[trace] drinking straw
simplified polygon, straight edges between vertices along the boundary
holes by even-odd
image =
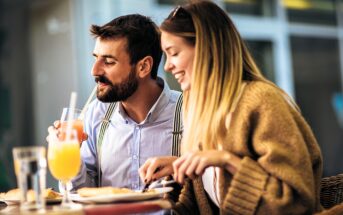
[[[70,141],[71,137],[72,121],[74,116],[74,112],[76,103],[77,94],[76,92],[72,92],[71,95],[69,109],[67,117],[67,124],[66,133],[66,137],[67,141],[69,139]]]
[[[79,120],[83,120],[84,116],[85,113],[88,107],[88,106],[92,99],[96,91],[97,87],[96,85],[93,90],[89,96],[80,114],[78,118]]]

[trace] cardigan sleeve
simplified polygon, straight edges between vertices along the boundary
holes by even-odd
[[[222,203],[222,209],[224,213],[235,214],[303,214],[312,213],[318,209],[319,184],[322,170],[322,163],[320,150],[311,130],[299,112],[289,105],[289,104],[280,93],[274,89],[269,91],[257,92],[253,98],[248,98],[242,102],[245,106],[237,107],[238,112],[236,118],[232,122],[232,127],[237,129],[237,133],[232,132],[239,135],[238,130],[242,129],[246,131],[242,137],[236,137],[234,141],[245,141],[242,147],[246,147],[250,153],[241,155],[243,157],[240,168],[233,177]],[[243,144],[235,142],[230,144]],[[246,101],[253,101],[251,104]]]
[[[186,180],[178,200],[173,208],[173,212],[174,212],[177,214],[200,214],[198,208],[195,198],[193,186],[192,182],[189,178],[188,180]]]

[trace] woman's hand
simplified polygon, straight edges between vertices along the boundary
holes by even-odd
[[[139,172],[141,179],[146,183],[150,182],[169,175],[173,174],[173,168],[172,163],[179,157],[173,156],[161,156],[163,157],[158,157],[150,158],[140,167]]]
[[[173,163],[174,175],[174,180],[179,183],[183,184],[186,176],[192,179],[203,174],[206,168],[212,166],[219,167],[223,168],[228,171],[232,174],[235,174],[240,165],[241,158],[226,151],[210,150],[207,151],[201,151],[191,152],[184,155],[179,158]]]

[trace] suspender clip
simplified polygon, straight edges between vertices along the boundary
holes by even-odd
[[[112,121],[109,119],[103,118],[102,122],[106,123],[110,123]]]

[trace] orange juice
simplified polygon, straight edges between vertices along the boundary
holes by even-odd
[[[69,141],[64,141],[60,142],[56,142],[49,144],[48,155],[48,164],[52,175],[57,179],[66,182],[70,180],[78,174],[81,165],[80,148],[79,144],[76,140],[75,142]]]
[[[77,132],[77,134],[79,142],[83,141],[82,140],[83,130],[83,121],[78,119],[76,119],[72,121],[72,128],[76,130]],[[63,121],[65,122],[62,122],[62,127],[61,125],[62,131],[65,131],[67,127],[67,121]],[[64,139],[64,137],[62,134],[62,139]]]

